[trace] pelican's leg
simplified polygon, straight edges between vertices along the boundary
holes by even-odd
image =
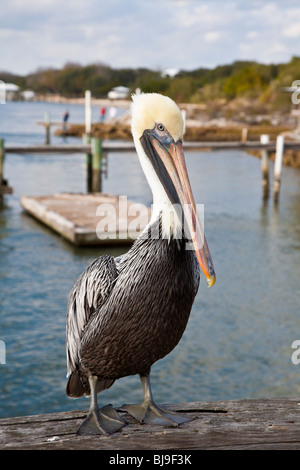
[[[123,427],[126,423],[125,419],[119,416],[116,410],[110,405],[108,405],[102,408],[99,408],[97,398],[97,382],[98,380],[96,376],[90,376],[89,381],[91,393],[90,407],[88,415],[84,422],[82,423],[77,432],[77,434],[82,435],[87,435],[100,434],[109,435],[117,431]]]
[[[190,421],[194,419],[194,418],[184,416],[180,413],[176,413],[171,411],[165,410],[158,406],[154,403],[152,394],[151,390],[150,379],[150,373],[149,375],[140,376],[143,388],[144,399],[142,405],[126,405],[123,407],[127,412],[141,423],[152,424],[158,424],[167,426],[171,426],[175,427],[182,423]]]

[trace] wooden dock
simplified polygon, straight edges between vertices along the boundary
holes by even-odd
[[[4,140],[0,138],[0,206],[2,203],[3,195],[6,194],[12,194],[13,190],[12,189],[8,184],[8,182],[3,176],[3,168],[5,152],[4,145]]]
[[[127,243],[132,243],[135,238],[134,230],[130,230],[139,211],[143,211],[145,217],[139,221],[138,226],[139,231],[142,231],[150,219],[151,212],[142,205],[128,200],[125,196],[121,197],[109,194],[99,193],[88,194],[68,193],[59,193],[59,194],[40,196],[23,196],[20,200],[21,205],[25,211],[75,245],[109,245]]]
[[[0,202],[3,193],[9,194],[13,191],[7,184],[3,177],[3,163],[5,154],[41,154],[55,155],[60,154],[71,155],[76,152],[86,154],[87,170],[87,193],[94,193],[101,192],[102,188],[102,176],[106,170],[106,154],[113,152],[119,152],[123,153],[136,151],[133,142],[105,142],[98,138],[94,138],[90,139],[85,135],[85,144],[79,145],[4,145],[4,140],[0,138]],[[300,150],[300,141],[285,141],[283,135],[278,135],[276,142],[270,142],[269,139],[256,142],[252,141],[238,142],[184,142],[184,151],[201,151],[206,150],[213,151],[224,150],[231,151],[242,150],[247,152],[252,151],[260,151],[262,155],[262,164],[263,186],[264,200],[269,196],[269,178],[268,153],[276,151],[275,162],[274,187],[274,202],[278,203],[278,198],[281,180],[281,173],[284,151],[289,150],[295,151]]]
[[[88,412],[79,411],[0,419],[0,448],[4,450],[108,450],[112,451],[121,450],[129,450],[133,451],[144,450],[175,451],[212,450],[300,450],[300,404],[298,398],[276,398],[271,399],[219,401],[215,402],[196,402],[173,405],[163,405],[170,409],[187,414],[195,419],[176,428],[172,428],[150,425],[141,425],[132,418],[120,407],[118,411],[127,419],[127,425],[111,436],[77,436],[76,431]]]

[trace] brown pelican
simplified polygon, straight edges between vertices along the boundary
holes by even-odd
[[[215,274],[211,257],[197,213],[186,168],[182,145],[183,133],[183,119],[179,108],[170,98],[157,94],[141,94],[133,97],[132,112],[132,134],[140,162],[153,194],[153,209],[150,222],[128,252],[120,257],[102,256],[88,266],[75,284],[69,298],[67,321],[67,352],[68,372],[67,395],[74,398],[91,395],[89,414],[78,430],[78,434],[111,434],[124,426],[125,421],[111,405],[100,408],[97,401],[97,394],[112,385],[116,379],[126,376],[139,374],[143,388],[144,399],[141,405],[124,405],[127,412],[142,423],[152,423],[175,426],[190,419],[158,407],[153,400],[150,383],[150,370],[153,363],[170,353],[180,340],[185,329],[199,284],[200,266],[208,281],[209,286],[215,283]]]

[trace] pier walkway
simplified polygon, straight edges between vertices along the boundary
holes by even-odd
[[[0,419],[0,448],[4,450],[109,450],[158,450],[162,451],[187,450],[296,450],[300,449],[300,398],[273,398],[269,399],[236,400],[211,402],[196,402],[165,406],[172,410],[177,411],[190,415],[195,420],[182,424],[177,429],[151,425],[141,425],[131,418],[121,407],[116,409],[127,419],[128,424],[119,431],[111,436],[77,436],[76,431],[88,412],[79,411]]]

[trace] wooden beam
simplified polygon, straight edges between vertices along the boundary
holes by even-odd
[[[3,195],[6,194],[12,194],[13,190],[12,189],[8,184],[6,179],[4,179],[4,166],[5,152],[5,148],[4,139],[0,139],[0,204],[2,204],[3,200]]]
[[[282,166],[285,143],[284,137],[285,136],[281,135],[277,137],[276,144],[276,152],[274,168],[274,202],[277,203],[279,198],[279,194],[281,181]]]
[[[101,139],[97,138],[93,138],[92,141],[92,192],[101,192],[102,188],[102,176],[101,172],[102,160],[102,143]]]
[[[50,144],[50,127],[51,125],[50,120],[50,116],[48,112],[45,112],[45,121],[44,123],[46,135],[45,136],[45,144],[48,145]]]
[[[263,144],[260,142],[248,142],[184,142],[183,146],[185,151],[210,150],[240,150],[244,151],[253,150],[260,150],[264,149],[268,151],[276,151],[276,142],[270,142],[267,144]],[[15,153],[19,154],[32,153],[47,153],[51,154],[63,153],[67,154],[76,153],[87,153],[91,151],[91,147],[88,145],[82,145],[65,144],[61,145],[5,145],[5,153]],[[133,142],[110,142],[102,141],[102,152],[135,152],[135,147]],[[284,147],[286,149],[300,150],[300,142],[292,142],[286,141]]]
[[[162,405],[170,410],[179,412],[195,418],[194,420],[183,424],[176,428],[151,425],[140,425],[120,407],[116,409],[127,420],[127,425],[120,431],[110,436],[77,436],[75,432],[87,415],[87,411],[62,412],[58,413],[0,419],[0,446],[2,450],[107,450],[111,452],[101,454],[101,459],[106,458],[117,451],[128,450],[132,451],[130,455],[135,455],[134,450],[159,450],[171,453],[191,455],[194,450],[299,450],[300,435],[299,404],[299,398],[269,398],[271,399],[234,400],[210,402],[196,402],[168,405]]]
[[[261,161],[262,175],[263,195],[263,199],[267,201],[269,194],[269,161],[268,163],[269,151],[264,148],[262,148],[261,153]],[[261,144],[265,145],[269,144],[270,138],[269,140],[269,135],[263,134],[260,140]]]

